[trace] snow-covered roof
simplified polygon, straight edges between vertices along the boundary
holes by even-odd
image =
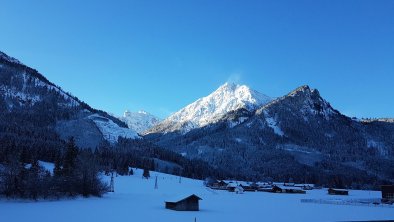
[[[303,190],[303,189],[299,187],[290,186],[278,185],[274,185],[276,186],[283,190]]]

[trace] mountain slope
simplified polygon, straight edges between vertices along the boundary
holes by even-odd
[[[146,135],[147,139],[169,149],[174,150],[190,158],[202,159],[212,164],[249,177],[253,179],[272,178],[279,180],[287,180],[291,178],[299,182],[306,180],[310,182],[337,186],[352,185],[360,188],[364,185],[373,186],[384,180],[394,181],[394,124],[389,122],[373,121],[369,123],[352,120],[331,107],[331,105],[321,97],[319,92],[306,86],[302,86],[282,97],[274,100],[254,111],[250,111],[243,108],[230,112],[218,119],[214,123],[190,131],[182,136],[176,133],[158,133]]]
[[[125,111],[124,115],[122,117],[118,118],[123,121],[127,124],[129,128],[139,133],[142,133],[151,128],[160,122],[162,120],[157,117],[145,111],[141,111],[135,112]]]
[[[65,140],[72,136],[76,138],[76,141],[79,146],[89,148],[94,148],[105,139],[112,143],[116,142],[119,135],[129,138],[139,138],[137,133],[127,128],[124,123],[102,111],[96,110],[72,95],[64,91],[59,87],[49,81],[42,75],[38,71],[24,65],[17,60],[1,52],[0,53],[0,100],[2,121],[2,125],[10,131],[14,133],[19,132],[18,128],[29,125],[33,127],[31,130],[36,131],[33,126],[42,127],[43,132],[49,130],[58,135]],[[11,127],[12,121],[20,122],[23,121],[20,126]]]
[[[211,94],[198,100],[175,113],[156,126],[149,130],[146,134],[153,133],[160,133],[177,132],[186,133],[193,129],[203,127],[215,122],[219,118],[231,111],[243,108],[249,111],[253,111],[256,109],[272,100],[271,98],[251,89],[244,85],[238,85],[226,83]]]

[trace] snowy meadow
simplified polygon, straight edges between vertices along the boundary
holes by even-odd
[[[115,192],[106,194],[103,198],[81,198],[65,200],[51,201],[0,200],[0,221],[36,221],[45,222],[54,221],[63,222],[93,221],[97,222],[120,221],[134,221],[155,222],[160,221],[183,222],[203,221],[207,222],[220,221],[234,222],[245,221],[352,221],[385,220],[394,219],[394,208],[378,206],[359,206],[311,203],[301,203],[302,199],[330,200],[339,201],[353,199],[371,199],[380,197],[380,192],[374,191],[361,191],[351,190],[348,196],[329,196],[326,189],[307,191],[307,194],[280,194],[261,192],[246,192],[242,194],[237,194],[224,191],[212,190],[203,186],[203,181],[184,178],[180,178],[176,176],[153,172],[150,179],[142,179],[142,170],[134,170],[134,175],[115,177]],[[195,194],[202,198],[200,202],[200,212],[179,212],[165,209],[164,202],[170,199],[185,197],[191,194]],[[157,175],[158,189],[155,189],[155,179]],[[103,180],[110,181],[110,177],[104,176]]]

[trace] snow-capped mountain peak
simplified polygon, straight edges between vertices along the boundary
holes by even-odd
[[[153,127],[153,126],[157,124],[162,120],[157,117],[143,110],[141,110],[137,112],[131,112],[128,110],[126,110],[123,115],[124,116],[119,118],[126,123],[130,129],[132,129],[138,133],[142,133],[147,130]]]
[[[195,128],[202,127],[214,122],[218,120],[220,116],[224,116],[228,112],[243,108],[249,111],[253,111],[271,101],[271,98],[252,89],[245,85],[239,85],[231,83],[225,83],[208,96],[201,98],[175,113],[162,122],[159,127],[153,129],[148,133],[155,132],[166,132],[170,132],[179,130],[185,133]]]

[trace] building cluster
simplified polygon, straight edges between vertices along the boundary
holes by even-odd
[[[315,184],[306,184],[284,183],[263,183],[265,182],[255,183],[234,181],[218,180],[209,180],[211,181],[206,181],[205,185],[211,189],[220,190],[225,190],[239,194],[246,192],[261,192],[282,193],[301,194],[305,194],[306,190],[310,190],[315,189]],[[167,209],[179,211],[200,211],[199,201],[203,199],[193,193],[192,195],[184,196],[165,201],[165,208]],[[382,187],[382,203],[394,204],[394,185],[386,185]],[[327,190],[329,195],[349,195],[349,190],[339,189],[330,188]]]
[[[222,180],[214,180],[207,183],[206,182],[206,186],[212,189],[217,190],[226,190],[230,192],[240,193],[247,192],[262,192],[283,193],[305,194],[307,190],[311,190],[315,188],[315,184],[302,184],[288,183],[254,182],[249,182]]]

